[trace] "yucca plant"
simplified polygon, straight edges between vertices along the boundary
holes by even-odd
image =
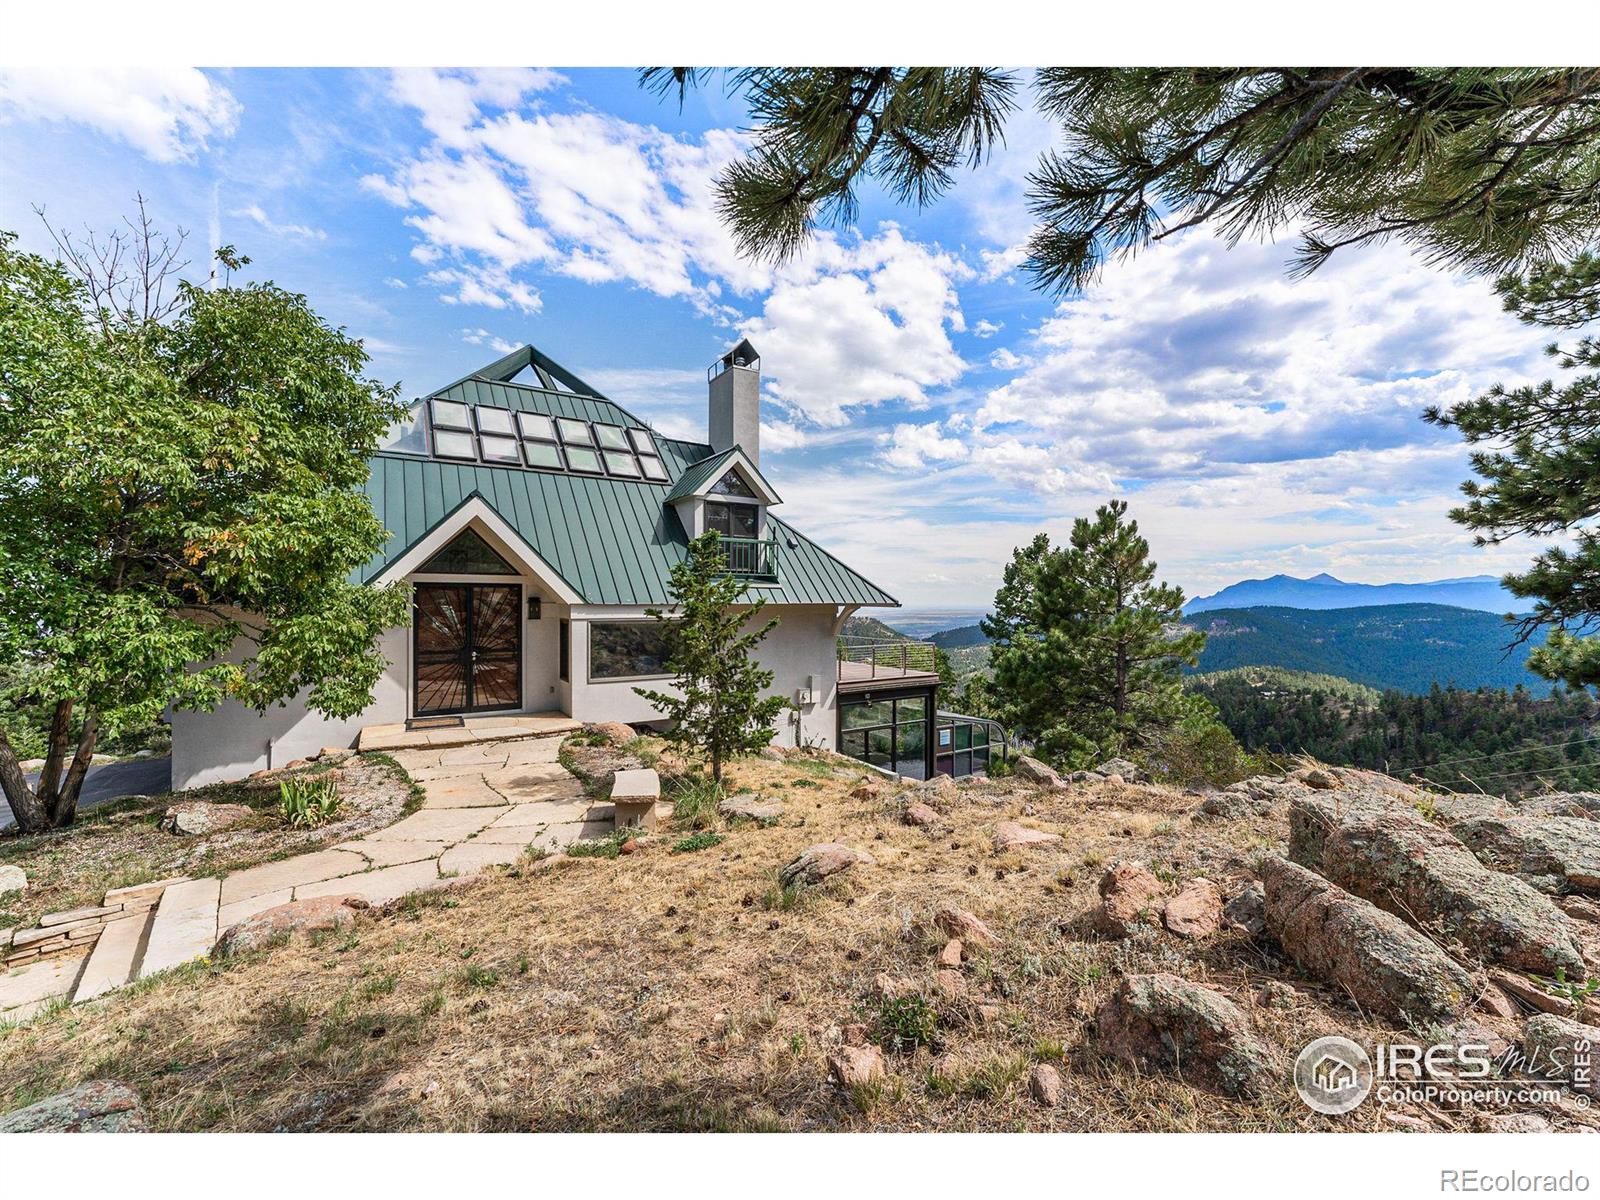
[[[285,823],[293,827],[313,828],[325,824],[337,815],[341,801],[334,783],[326,779],[285,779],[280,784],[280,814]]]

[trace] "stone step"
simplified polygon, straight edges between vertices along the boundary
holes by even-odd
[[[209,954],[217,938],[221,883],[218,878],[191,880],[169,886],[163,893],[151,924],[143,957],[138,970],[138,977],[143,978]]]
[[[154,922],[155,909],[151,908],[107,923],[72,994],[72,1003],[88,1001],[123,987],[137,977],[150,930]]]

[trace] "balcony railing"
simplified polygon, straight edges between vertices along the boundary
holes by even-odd
[[[859,678],[871,678],[899,676],[914,672],[936,673],[935,647],[932,643],[897,639],[877,639],[857,637],[839,637],[837,652],[841,679],[847,674]],[[847,671],[843,664],[855,664],[854,670]]]
[[[778,539],[766,539],[720,536],[719,543],[727,558],[730,573],[740,577],[776,580],[778,576]]]

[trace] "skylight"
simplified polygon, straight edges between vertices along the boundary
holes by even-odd
[[[639,481],[666,482],[670,479],[650,430],[532,412],[515,412],[502,408],[434,399],[427,406],[434,455],[441,458]]]

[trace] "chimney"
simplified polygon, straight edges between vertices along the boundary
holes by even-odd
[[[720,452],[738,444],[754,463],[759,466],[760,382],[760,357],[748,340],[742,340],[708,369],[709,394],[708,436],[713,452]]]

